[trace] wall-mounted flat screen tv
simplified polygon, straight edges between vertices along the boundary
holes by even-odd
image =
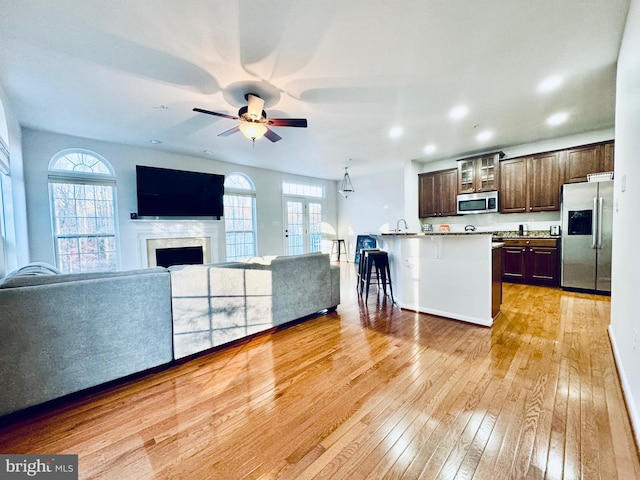
[[[138,216],[173,217],[215,217],[219,220],[223,215],[224,175],[168,169],[137,165],[136,170]]]

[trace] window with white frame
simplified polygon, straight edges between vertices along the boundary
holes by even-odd
[[[50,161],[48,176],[56,262],[59,269],[65,273],[116,270],[118,265],[116,206],[116,178],[113,168],[104,158],[93,152],[80,149],[70,149],[58,153]]]
[[[224,214],[226,237],[226,252],[227,260],[240,260],[256,256],[256,198],[254,185],[249,177],[241,173],[234,173],[225,177]]]

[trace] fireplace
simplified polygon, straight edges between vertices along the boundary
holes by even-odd
[[[147,248],[148,266],[167,266],[181,264],[194,264],[211,263],[210,248],[210,239],[207,237],[187,237],[183,238],[151,238],[146,240]],[[169,265],[164,264],[169,262]]]
[[[174,265],[203,264],[203,250],[202,246],[190,246],[188,247],[160,248],[155,249],[156,257],[156,265],[164,267],[169,267]]]
[[[208,264],[218,262],[224,252],[218,242],[220,228],[224,236],[224,226],[221,221],[169,220],[160,220],[156,219],[151,221],[141,220],[132,220],[137,236],[138,263],[140,268],[152,267],[165,264],[188,264],[201,263]],[[173,256],[175,254],[183,255],[183,258],[163,259],[164,255]],[[168,251],[160,253],[160,260],[157,254],[158,249]],[[200,261],[200,251],[203,257]]]

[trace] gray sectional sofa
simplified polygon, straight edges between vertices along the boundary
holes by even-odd
[[[167,363],[172,360],[172,323],[170,293],[170,276],[166,269],[155,268],[125,272],[19,276],[9,278],[0,285],[0,414],[9,413]]]
[[[278,257],[257,263],[236,262],[214,265],[182,266],[107,273],[15,275],[0,280],[0,415],[11,413],[111,381],[167,364],[173,361],[323,310],[335,308],[340,303],[339,267],[330,264],[328,254],[311,254],[289,257]]]
[[[308,254],[260,259],[251,263],[239,262],[214,265],[194,265],[170,267],[171,277],[174,336],[174,357],[178,359],[327,309],[334,309],[340,302],[340,274],[338,265],[330,265],[328,254]]]

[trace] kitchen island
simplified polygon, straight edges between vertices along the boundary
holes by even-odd
[[[501,296],[500,244],[492,244],[492,233],[476,232],[454,233],[433,233],[424,234],[380,234],[376,235],[381,247],[389,253],[394,296],[399,306],[403,308],[464,321],[485,326],[492,326],[494,318],[498,315]]]

